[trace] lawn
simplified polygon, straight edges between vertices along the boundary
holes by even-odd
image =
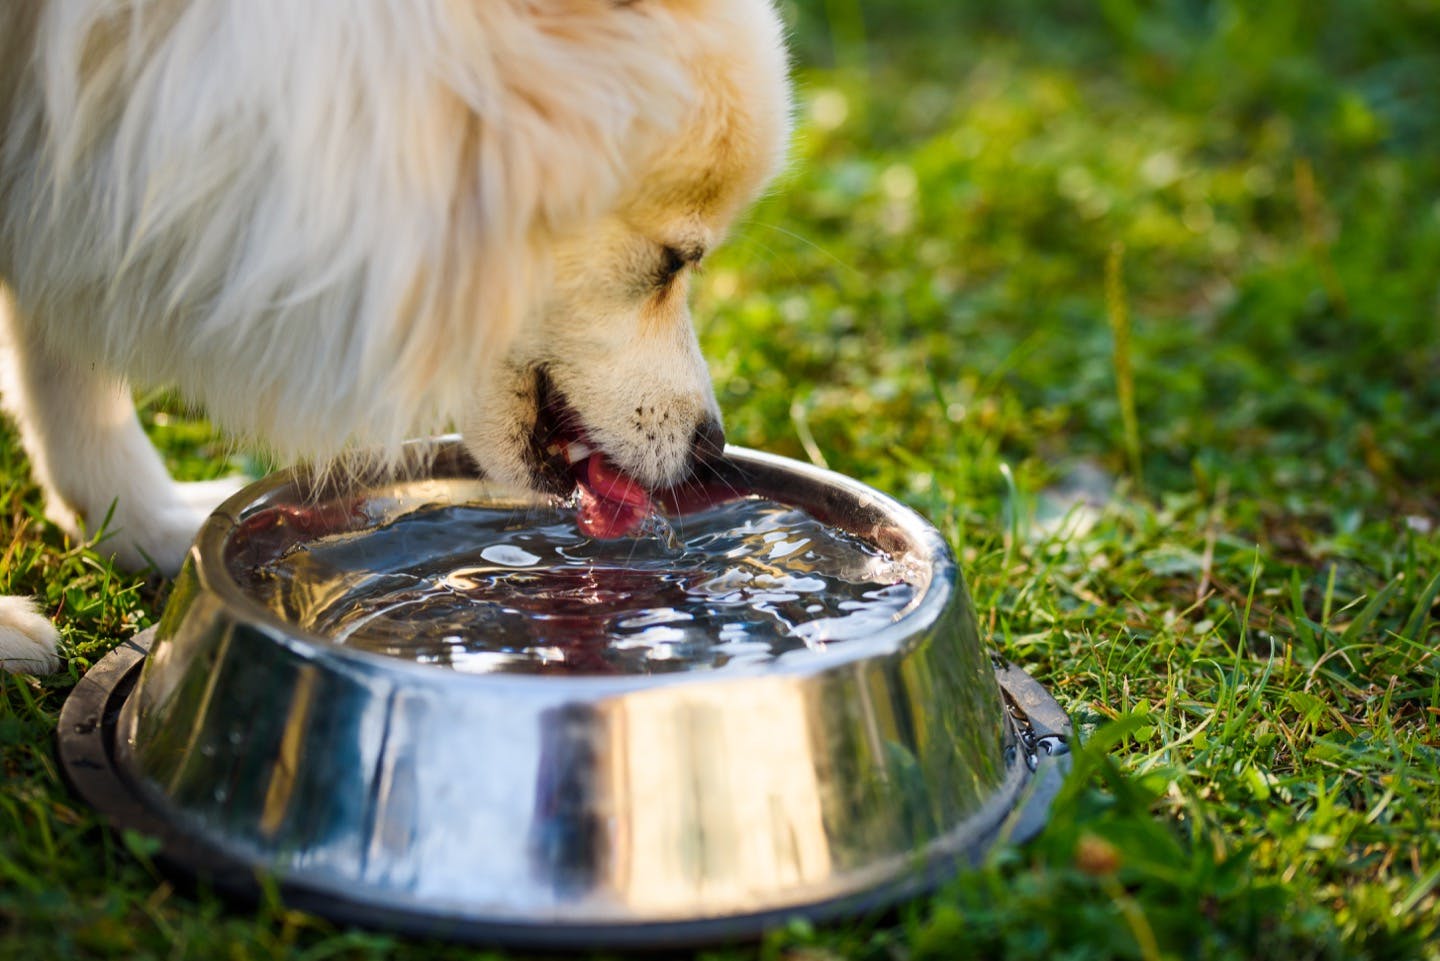
[[[961,557],[991,642],[1054,691],[1078,726],[1077,767],[1042,834],[893,915],[816,929],[794,924],[758,945],[713,951],[712,959],[1135,958],[1440,958],[1440,607],[1440,8],[1426,0],[1319,0],[1311,5],[1233,0],[1019,0],[997,5],[891,0],[808,0],[790,5],[800,87],[793,168],[706,269],[694,301],[732,441],[824,463],[896,494],[940,524]],[[18,958],[471,958],[478,953],[334,927],[275,905],[240,910],[173,890],[149,865],[145,841],[102,830],[60,783],[50,741],[61,700],[87,666],[157,613],[166,585],[121,574],[46,524],[12,429],[0,427],[0,589],[39,594],[65,632],[69,674],[0,681],[0,956]],[[181,476],[208,476],[247,463],[163,394],[146,399],[147,420]]]

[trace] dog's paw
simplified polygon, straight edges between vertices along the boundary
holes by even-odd
[[[239,490],[248,482],[245,477],[228,476],[207,481],[177,483],[175,486],[179,501],[203,518],[208,516],[222,503]]]
[[[96,552],[112,554],[122,567],[136,571],[152,568],[165,576],[173,576],[178,572],[201,525],[219,504],[244,485],[244,478],[226,478],[210,481],[171,484],[168,497],[143,501],[138,505],[117,503],[102,538],[95,545]]]
[[[59,635],[53,624],[36,610],[34,604],[29,598],[14,596],[0,596],[0,670],[13,673],[49,674],[57,670],[60,662],[58,654]]]

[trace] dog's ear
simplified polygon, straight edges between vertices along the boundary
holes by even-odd
[[[662,134],[681,123],[692,96],[690,76],[677,60],[664,32],[675,28],[672,20],[643,16],[592,0],[557,0],[525,5],[485,2],[447,5],[451,15],[442,74],[447,91],[448,119],[462,135],[452,143],[460,169],[443,272],[431,278],[430,299],[460,291],[459,303],[437,304],[452,319],[438,330],[417,335],[424,344],[440,345],[447,362],[474,337],[477,312],[483,314],[491,351],[507,343],[546,283],[545,256],[553,237],[612,208],[621,192],[633,188],[636,170]]]
[[[619,15],[609,6],[571,1],[538,5],[522,16],[493,9],[508,4],[470,4],[478,19],[490,22],[483,28],[493,63],[472,86],[456,85],[471,113],[478,139],[478,173],[481,185],[502,192],[515,216],[533,216],[537,224],[554,230],[608,208],[620,190],[630,186],[635,164],[657,133],[676,127],[691,96],[689,75],[674,58],[664,32],[674,24],[649,18]]]

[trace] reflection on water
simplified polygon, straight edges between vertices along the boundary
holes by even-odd
[[[835,642],[866,637],[895,620],[919,592],[903,564],[846,532],[826,526],[801,510],[751,497],[665,521],[654,517],[638,537],[609,540],[588,539],[576,526],[574,510],[562,506],[514,511],[467,505],[424,508],[380,527],[302,542],[271,563],[242,573],[247,588],[282,617],[354,647],[470,672],[606,674],[668,672],[770,662],[778,658],[810,656]]]

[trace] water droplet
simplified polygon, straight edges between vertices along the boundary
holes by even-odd
[[[490,545],[481,551],[480,556],[484,559],[493,563],[511,567],[528,567],[539,563],[541,558],[515,545],[502,543]]]

